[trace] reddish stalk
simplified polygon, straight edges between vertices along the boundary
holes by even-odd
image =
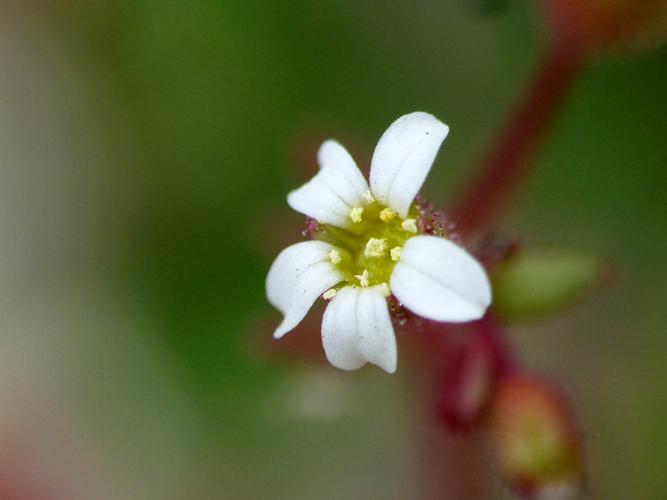
[[[466,188],[451,211],[451,215],[461,232],[468,235],[491,224],[499,218],[511,200],[511,196],[520,184],[530,173],[533,157],[539,148],[568,93],[584,66],[585,58],[582,52],[569,46],[560,44],[552,47],[539,67],[535,77],[501,129],[499,134],[479,162],[477,169],[478,174]]]
[[[412,331],[409,337],[414,370],[411,386],[417,395],[415,409],[418,422],[414,433],[420,444],[421,458],[418,469],[419,498],[425,500],[479,499],[488,497],[491,489],[486,465],[488,460],[480,440],[484,435],[474,430],[484,427],[482,419],[467,431],[454,432],[445,426],[435,409],[438,374],[443,368],[450,365],[459,351],[469,342],[482,342],[492,353],[494,369],[494,380],[513,372],[517,367],[503,328],[490,314],[481,320],[461,325],[445,324],[418,320],[406,328]]]
[[[498,136],[481,159],[477,176],[465,190],[451,212],[452,217],[457,223],[457,228],[465,235],[469,235],[494,223],[508,206],[514,192],[530,173],[532,160],[575,81],[584,66],[585,59],[582,52],[563,45],[555,45],[550,49],[527,90],[502,127]],[[455,473],[455,481],[446,481],[445,472],[452,470],[451,456],[461,457],[461,449],[454,451],[460,442],[427,424],[424,439],[426,482],[424,486],[425,499],[472,498],[484,498],[485,494],[481,453],[479,449],[468,446],[465,450],[469,455],[466,460],[453,460],[459,466]],[[505,376],[515,368],[515,363],[502,328],[492,317],[488,316],[475,324],[477,334],[491,348],[496,362],[497,376]],[[444,351],[426,335],[424,342],[436,356]],[[449,484],[449,488],[444,488],[443,484]]]

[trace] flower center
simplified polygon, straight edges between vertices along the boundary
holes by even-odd
[[[342,286],[350,286],[368,287],[378,285],[386,285],[386,294],[390,295],[389,282],[394,267],[400,259],[403,246],[408,239],[417,233],[416,217],[417,211],[413,206],[407,219],[403,219],[394,211],[374,200],[366,205],[352,208],[349,214],[350,225],[345,229],[319,223],[313,235],[315,239],[330,243],[336,248],[329,253],[329,260],[343,273],[345,280]]]

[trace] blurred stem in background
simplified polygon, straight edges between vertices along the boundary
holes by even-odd
[[[558,113],[570,89],[584,67],[585,57],[582,52],[565,44],[553,44],[540,63],[535,76],[487,150],[482,156],[477,167],[478,174],[463,191],[451,211],[451,215],[464,235],[489,226],[501,217],[516,190],[527,177],[530,172],[533,157],[548,132],[549,127]]]
[[[502,326],[488,315],[478,326],[479,330],[453,359],[452,366],[438,384],[441,425],[456,431],[470,431],[487,413],[497,463],[509,487],[522,498],[570,498],[581,488],[584,465],[582,440],[567,400],[556,386],[543,379],[524,372],[519,364],[513,363]],[[662,40],[667,26],[667,2],[643,0],[610,2],[599,0],[584,3],[554,0],[543,0],[545,19],[552,31],[552,40],[534,77],[480,160],[476,176],[462,191],[450,214],[462,234],[468,237],[490,228],[501,219],[519,188],[536,164],[533,160],[574,84],[590,58],[628,46],[631,40]],[[479,497],[479,478],[461,466],[457,478],[459,491]],[[424,498],[450,498],[450,493],[437,483],[440,478],[436,471]],[[443,445],[435,439],[426,441],[424,456],[434,456]],[[485,344],[475,345],[474,338],[485,338]],[[494,296],[502,295],[502,289],[494,286]],[[589,266],[593,274],[597,274],[596,266]]]
[[[589,54],[582,45],[555,39],[549,46],[532,79],[479,161],[475,175],[462,192],[449,213],[465,238],[494,226],[503,216],[517,192],[536,164],[533,160],[577,79],[584,69]],[[521,367],[513,358],[502,325],[489,316],[475,325],[468,346],[461,349],[459,355],[455,355],[437,390],[440,400],[436,402],[441,424],[459,433],[473,430],[489,410],[497,421],[498,409],[490,410],[495,401],[494,393],[516,374],[521,374]],[[523,497],[529,498],[545,492],[555,484],[568,486],[567,492],[556,493],[556,498],[568,496],[577,488],[577,477],[581,469],[576,432],[559,432],[573,420],[571,415],[554,403],[554,408],[544,412],[545,418],[526,425],[540,428],[543,433],[565,436],[559,442],[564,450],[544,460],[554,469],[547,474],[540,466],[527,471],[522,467],[508,466],[507,446],[518,446],[503,439],[497,440],[498,463],[512,489]],[[474,472],[478,458],[467,457],[457,468],[457,491],[471,498],[485,496],[483,482]],[[424,438],[424,456],[428,463],[438,456],[450,456],[446,460],[452,462],[451,451],[444,436]],[[443,484],[438,465],[426,467],[434,471],[424,490],[424,499],[451,498],[451,493]],[[545,454],[545,443],[535,442],[523,461],[533,465],[535,457]],[[512,430],[524,446],[526,437],[524,429]],[[562,412],[557,424],[550,425],[552,414]],[[562,461],[562,456],[571,454],[574,458]],[[480,454],[471,449],[472,456]]]
[[[499,219],[516,189],[529,173],[531,161],[570,90],[589,58],[626,49],[651,48],[663,44],[667,30],[667,0],[592,0],[585,2],[566,0],[541,0],[543,14],[552,36],[550,45],[535,77],[489,148],[480,161],[477,177],[464,191],[450,213],[463,233],[471,233]]]

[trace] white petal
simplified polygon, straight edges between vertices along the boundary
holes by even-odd
[[[280,253],[270,268],[266,282],[266,291],[269,302],[277,308],[285,317],[274,333],[274,338],[279,338],[294,328],[305,316],[317,297],[342,280],[343,276],[328,259],[328,254],[334,247],[329,244],[319,241],[308,241],[295,244],[287,248]]]
[[[343,287],[328,304],[323,317],[322,328],[322,341],[326,356],[330,363],[335,367],[346,370],[355,370],[364,365],[366,361],[360,351],[356,317],[358,294],[358,289],[351,287]]]
[[[308,182],[298,189],[291,192],[288,196],[288,204],[295,210],[319,221],[341,227],[347,227],[351,222],[349,215],[351,208],[365,204],[364,199],[364,193],[369,190],[368,184],[348,152],[338,143],[330,140],[323,143],[318,153],[318,161],[321,167],[319,172]]]
[[[371,162],[370,181],[372,193],[377,199],[397,212],[405,219],[408,215],[409,208],[424,182],[442,142],[449,132],[449,128],[433,116],[422,112],[415,112],[401,117],[389,127],[378,142]]]
[[[385,298],[377,287],[366,288],[345,287],[339,291],[329,304],[325,312],[322,325],[322,336],[325,353],[331,364],[341,369],[350,370],[358,369],[368,361],[391,373],[395,372],[397,361],[396,341]]]
[[[403,248],[400,261],[394,268],[391,279],[391,288],[396,297],[407,307],[420,316],[437,321],[456,322],[464,322],[478,319],[483,316],[491,301],[491,289],[487,275],[481,265],[461,247],[446,239],[433,236],[417,236],[408,240]]]
[[[361,351],[366,360],[380,367],[390,373],[395,373],[397,365],[397,350],[396,341],[385,297],[378,288],[361,289],[359,294],[357,316],[359,331],[359,343]]]
[[[359,169],[350,154],[342,145],[337,142],[332,140],[328,140],[323,143],[318,152],[318,162],[321,168],[320,173],[328,185],[332,186],[338,195],[350,206],[359,206],[364,200],[364,194],[369,190],[369,186],[364,176]]]

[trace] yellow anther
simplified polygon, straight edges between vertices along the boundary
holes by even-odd
[[[350,210],[349,215],[350,219],[355,223],[360,223],[362,220],[362,216],[364,211],[364,207],[354,207]]]
[[[402,229],[404,229],[404,230],[412,233],[416,233],[418,229],[417,228],[415,219],[405,219],[401,224]]]
[[[381,283],[378,287],[379,291],[381,292],[384,297],[388,297],[391,295],[391,291],[389,285],[386,283]]]
[[[363,194],[363,198],[364,198],[366,202],[370,204],[375,202],[375,199],[372,194],[370,190],[366,190]]]
[[[323,299],[327,300],[331,299],[337,294],[337,290],[332,288],[332,289],[327,290],[322,296]]]
[[[370,238],[366,244],[364,251],[364,255],[369,258],[371,257],[375,258],[379,258],[384,256],[386,249],[387,243],[385,239],[374,238]]]
[[[342,259],[339,251],[335,249],[333,249],[329,252],[328,257],[332,264],[336,265],[340,263]]]
[[[402,248],[400,247],[395,247],[390,250],[390,254],[392,261],[397,262],[400,260],[402,252]]]
[[[384,222],[388,222],[392,220],[396,217],[397,213],[392,210],[388,208],[384,208],[379,214],[379,218]]]
[[[361,287],[365,288],[369,286],[369,275],[368,270],[364,269],[362,274],[360,275],[355,275],[355,277],[359,282],[361,286]]]

